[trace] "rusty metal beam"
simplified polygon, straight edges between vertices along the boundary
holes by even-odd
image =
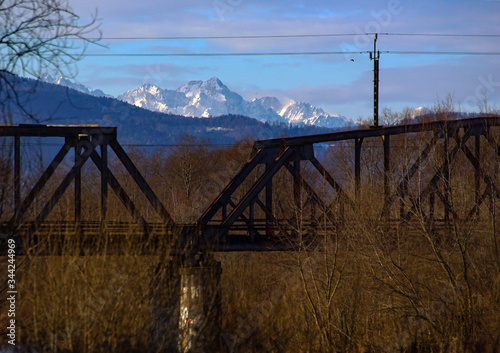
[[[390,171],[390,135],[381,136],[383,140],[384,162],[384,205],[387,205],[389,200],[390,194],[390,181],[389,177]],[[390,207],[386,207],[383,215],[388,221],[390,218]]]
[[[292,146],[330,142],[346,140],[351,140],[363,138],[378,137],[386,135],[394,135],[442,130],[446,129],[454,130],[466,127],[484,129],[489,126],[500,126],[500,116],[485,116],[475,118],[444,121],[438,121],[415,124],[402,125],[374,128],[370,128],[315,135],[284,138],[256,141],[254,145],[256,149],[273,147],[288,146]]]
[[[47,168],[42,174],[37,182],[27,195],[21,204],[16,210],[14,216],[10,219],[9,224],[18,224],[31,204],[43,188],[47,182],[53,174],[58,166],[62,161],[68,152],[71,148],[71,144],[67,141],[66,141]]]
[[[439,132],[435,132],[432,139],[428,142],[415,161],[410,168],[405,168],[403,175],[400,180],[395,190],[396,190],[387,200],[384,208],[388,207],[390,208],[392,204],[397,197],[401,197],[400,212],[400,217],[402,218],[405,210],[404,203],[404,198],[407,192],[408,186],[409,181],[419,169],[421,165],[427,158],[432,149],[436,144],[439,138],[442,138],[442,134]]]
[[[108,189],[108,179],[109,175],[108,168],[108,152],[106,144],[100,144],[101,156],[100,170],[101,174],[101,222],[105,222],[107,215],[107,211]],[[92,153],[91,157],[95,163],[94,159]]]
[[[173,225],[175,223],[170,215],[163,205],[157,197],[154,192],[146,181],[135,166],[121,146],[116,140],[111,140],[109,144],[115,153],[146,197],[156,211],[160,216],[165,223]]]
[[[14,214],[16,214],[20,208],[21,202],[21,165],[20,142],[20,136],[15,136],[14,139],[15,148],[14,149],[14,194],[15,192],[14,201]]]
[[[102,175],[103,171],[107,176],[107,181],[113,190],[127,210],[133,218],[135,220],[144,227],[147,227],[148,223],[139,211],[132,200],[128,195],[124,189],[120,184],[109,168],[103,169],[105,164],[102,158],[94,150],[90,157],[101,173]]]
[[[310,159],[310,161],[323,177],[339,195],[341,199],[342,200],[347,203],[348,203],[351,208],[354,209],[354,203],[348,196],[342,188],[334,179],[331,175],[315,157],[314,157]]]
[[[500,190],[494,181],[494,179],[485,173],[481,165],[478,152],[475,156],[470,149],[464,144],[460,144],[460,148],[475,169],[475,190],[476,204],[469,213],[475,213],[477,214],[479,210],[479,206],[482,202],[484,195],[480,197],[479,194],[480,179],[483,179],[487,186],[487,192],[490,188],[498,198],[500,194]],[[475,148],[478,148],[476,139]]]
[[[361,179],[361,148],[362,146],[363,138],[355,138],[355,150],[354,169],[355,191],[355,200],[357,206],[358,204],[360,195]]]
[[[76,222],[81,222],[81,209],[82,201],[81,203],[82,180],[82,172],[80,167],[76,172],[74,183],[74,217]],[[79,162],[82,157],[81,153],[82,151],[82,145],[80,141],[76,141],[74,149],[75,155],[75,165]]]
[[[445,172],[448,167],[448,163],[452,161],[460,150],[460,146],[457,144],[444,158],[443,162],[427,185],[422,191],[416,200],[420,200],[426,197],[432,192],[437,191],[437,183],[441,180],[445,179]],[[413,205],[409,211],[405,213],[404,219],[407,220],[411,218],[411,215],[415,213],[417,205],[413,201]],[[470,133],[468,130],[460,140],[464,143],[470,138]],[[445,205],[445,220],[448,221],[447,214],[449,202],[442,201]],[[446,195],[442,195],[442,199],[446,201]],[[447,180],[444,180],[445,185]]]
[[[265,163],[271,165],[278,153],[278,148],[272,149],[259,149],[254,156],[248,161],[244,165],[237,174],[228,184],[202,215],[198,221],[201,224],[207,224],[222,207],[223,209],[223,219],[226,220],[225,214],[227,211],[227,207],[232,195],[250,173],[254,170],[257,165]]]
[[[92,135],[111,138],[116,138],[117,127],[101,127],[94,124],[72,125],[50,125],[28,124],[20,124],[18,125],[4,125],[0,126],[0,136],[12,136],[35,137],[74,137],[80,135]]]
[[[477,218],[479,215],[479,206],[480,202],[482,202],[480,199],[480,182],[481,170],[477,168],[475,168],[475,198],[476,212],[475,214]],[[481,135],[476,133],[474,141],[475,157],[479,162],[480,160],[480,139]]]
[[[80,171],[85,162],[87,161],[91,154],[95,149],[97,145],[94,138],[91,143],[84,146],[87,148],[79,157],[75,159],[75,162],[73,166],[56,190],[54,192],[51,197],[42,210],[36,218],[35,224],[38,224],[44,221],[72,181],[74,180],[76,176]],[[77,146],[74,147],[78,148]]]
[[[262,190],[272,178],[276,173],[289,159],[293,154],[293,148],[286,147],[284,151],[280,153],[273,163],[257,181],[253,186],[246,194],[243,198],[236,206],[228,216],[226,220],[222,223],[222,227],[227,227],[234,223],[235,220],[238,219],[245,209],[249,206],[252,201]]]
[[[274,223],[273,210],[273,181],[272,179],[266,184],[265,191],[265,208],[258,198],[257,201],[259,205],[264,210],[266,217],[266,235],[271,237],[271,229]],[[266,169],[270,169],[271,163],[266,163]]]

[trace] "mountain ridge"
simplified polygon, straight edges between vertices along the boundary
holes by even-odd
[[[12,83],[8,86],[16,90],[16,99],[8,99],[8,92],[0,91],[0,103],[4,110],[0,111],[0,123],[17,124],[97,124],[101,126],[113,126],[118,128],[118,136],[121,143],[137,144],[142,145],[173,145],[186,134],[217,144],[231,144],[246,139],[262,139],[277,138],[281,136],[296,136],[332,132],[336,130],[312,126],[292,127],[287,124],[273,124],[265,123],[249,117],[233,114],[229,114],[217,117],[205,118],[192,118],[179,115],[161,113],[141,108],[113,98],[92,95],[60,84],[44,82],[38,80],[11,75],[7,79]]]
[[[116,98],[118,99],[150,110],[196,117],[202,117],[217,116],[227,114],[235,114],[248,116],[263,122],[269,122],[286,123],[294,125],[311,125],[332,128],[344,127],[352,123],[344,116],[328,114],[322,109],[305,102],[295,101],[284,104],[276,97],[263,97],[247,101],[239,94],[232,91],[215,76],[206,81],[190,81],[175,90],[165,89],[155,85],[144,84],[135,89],[129,90]],[[157,94],[150,94],[152,89]]]
[[[353,124],[346,117],[336,114],[328,114],[323,109],[302,101],[292,101],[284,105],[277,97],[262,97],[247,101],[239,94],[230,90],[218,77],[213,77],[206,81],[193,80],[186,83],[174,90],[170,89],[165,89],[153,84],[145,83],[134,89],[129,90],[116,97],[117,99],[142,108],[157,112],[193,117],[202,117],[202,118],[232,114],[246,116],[268,123],[286,123],[292,125],[305,126],[309,125],[330,128],[342,128]],[[41,81],[74,89],[83,93],[99,97],[115,98],[99,89],[91,90],[83,85],[61,77],[54,78],[50,75],[46,74],[40,77]]]

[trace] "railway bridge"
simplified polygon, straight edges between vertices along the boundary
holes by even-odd
[[[138,251],[148,253],[164,249],[174,258],[180,258],[180,306],[189,312],[205,310],[206,296],[219,297],[207,284],[207,278],[218,279],[220,267],[209,254],[220,251],[262,251],[293,250],[297,244],[314,244],[320,247],[322,237],[329,236],[346,222],[354,222],[361,213],[370,212],[377,224],[389,233],[400,227],[412,227],[413,223],[435,230],[445,229],[451,220],[477,218],[500,198],[499,178],[500,162],[500,116],[483,116],[470,119],[431,121],[393,126],[368,128],[317,135],[255,141],[251,156],[194,224],[176,224],[167,209],[117,140],[117,128],[92,125],[36,125],[0,126],[0,138],[12,141],[12,178],[6,180],[13,185],[2,188],[13,192],[2,200],[0,223],[3,247],[10,236],[20,241],[19,254],[28,252],[44,239],[51,238],[52,249],[63,245],[65,233],[76,231],[90,250],[97,239],[105,235],[112,241],[106,251],[120,253],[120,239],[124,232],[135,234]],[[63,139],[57,153],[32,185],[28,185],[22,170],[22,140],[30,137]],[[94,163],[100,174],[100,199],[94,201],[100,215],[99,219],[89,220],[82,218],[82,186],[86,181],[81,171],[87,163]],[[113,169],[121,164],[156,214],[151,221]],[[113,191],[130,215],[131,222],[110,221],[108,216],[109,188]],[[71,188],[73,193],[72,220],[59,220],[51,213],[64,194]],[[209,347],[214,341],[207,342],[206,335],[194,335],[188,339],[190,347]],[[179,330],[185,329],[185,317],[179,321]],[[64,170],[61,177],[55,179],[56,170]],[[117,163],[109,163],[111,150]],[[459,211],[455,206],[457,202],[463,203]],[[213,316],[214,323],[221,319]],[[217,331],[217,323],[211,329]]]

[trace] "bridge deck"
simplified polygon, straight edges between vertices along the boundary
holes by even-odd
[[[293,226],[277,225],[266,225],[265,221],[258,222],[251,229],[243,222],[235,224],[228,228],[221,230],[218,225],[208,225],[200,228],[189,225],[169,226],[163,223],[149,223],[147,229],[136,223],[126,222],[107,222],[103,224],[93,221],[83,221],[78,223],[72,222],[46,222],[36,225],[32,222],[27,222],[14,229],[7,223],[0,223],[0,248],[6,247],[6,237],[13,237],[19,241],[17,248],[20,254],[30,251],[39,255],[43,255],[78,252],[82,255],[91,254],[117,254],[130,253],[146,255],[151,254],[159,254],[163,252],[180,253],[191,245],[188,234],[195,234],[196,238],[208,233],[212,238],[223,240],[211,242],[209,238],[197,243],[207,244],[207,239],[211,251],[219,252],[234,251],[286,251],[295,250],[300,246],[320,246],[323,238],[334,236],[337,229],[333,227],[318,227],[309,223],[302,224],[299,238]],[[388,235],[397,231],[404,231],[407,235],[411,235],[419,231],[419,225],[414,222],[410,223],[397,220],[391,220],[380,225]],[[437,233],[442,233],[449,229],[444,219],[434,221],[433,228]],[[202,246],[199,250],[206,250],[207,245]],[[44,249],[38,254],[38,248]],[[218,238],[220,232],[222,237]]]

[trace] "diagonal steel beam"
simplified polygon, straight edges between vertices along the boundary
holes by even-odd
[[[128,156],[116,139],[110,141],[110,145],[117,156],[137,184],[153,207],[160,216],[165,223],[173,225],[174,221],[166,209],[157,197],[154,192],[140,173]]]
[[[439,198],[443,204],[445,204],[449,211],[453,215],[454,219],[459,221],[461,220],[459,216],[456,212],[452,207],[452,205],[450,202],[449,198],[448,198],[442,193],[438,190],[435,190],[436,194]]]
[[[286,147],[283,151],[257,181],[254,185],[246,194],[243,198],[236,206],[228,216],[228,218],[222,223],[222,227],[227,227],[233,224],[235,220],[239,218],[245,209],[249,206],[252,201],[262,190],[278,171],[289,159],[294,153],[294,149],[290,147]]]
[[[493,188],[494,191],[497,196],[497,198],[500,193],[499,189],[496,185],[494,181],[490,176],[486,174],[481,166],[479,159],[475,157],[468,147],[465,143],[460,146],[460,147],[463,152],[475,169],[479,174],[479,176],[483,178],[484,182],[489,186],[487,187]]]
[[[11,224],[15,224],[19,223],[27,210],[39,193],[44,187],[47,182],[51,177],[68,152],[71,148],[71,144],[67,141],[65,143],[56,155],[50,164],[43,173],[35,185],[30,191],[23,201],[20,206],[16,211],[14,215],[9,222]]]
[[[241,214],[240,217],[249,228],[252,227],[252,215],[248,218],[243,214]],[[229,200],[228,204],[234,209],[236,206],[232,200]],[[258,234],[258,233],[256,230],[255,232]],[[225,219],[221,220],[224,221],[224,220]]]
[[[442,163],[440,167],[429,182],[427,186],[423,189],[418,198],[419,200],[427,196],[431,191],[435,190],[438,181],[442,178],[449,163],[453,160],[460,149],[460,144],[457,144],[447,155],[444,162]],[[411,209],[405,214],[404,219],[407,221],[416,210],[416,206],[415,202]],[[460,140],[464,145],[471,136],[471,132],[469,129]]]
[[[340,195],[341,199],[345,200],[349,205],[353,210],[355,206],[355,204],[354,203],[343,190],[341,187],[334,179],[331,175],[315,157],[314,157],[310,159],[310,161],[323,177],[332,187],[336,192]]]
[[[82,167],[88,159],[90,155],[95,149],[97,145],[96,139],[92,139],[92,143],[85,143],[84,147],[86,148],[84,152],[76,159],[73,166],[51,197],[37,217],[35,222],[35,226],[36,225],[44,221],[60,198],[64,193],[67,188],[81,170]],[[77,145],[75,148],[79,148]]]
[[[411,167],[404,170],[403,175],[400,180],[395,190],[396,190],[388,199],[384,205],[383,209],[390,208],[395,200],[403,193],[403,190],[406,190],[409,180],[413,177],[420,167],[420,166],[427,158],[432,149],[437,143],[438,139],[442,137],[442,133],[436,132],[433,137],[426,145]]]
[[[240,170],[236,176],[234,177],[203,214],[198,221],[201,224],[207,224],[215,215],[219,211],[221,207],[226,206],[230,201],[232,195],[245,179],[255,168],[259,164],[266,163],[270,158],[275,159],[278,152],[278,148],[265,148],[259,150]]]
[[[320,207],[324,210],[328,209],[327,208],[325,204],[319,196],[314,190],[307,182],[302,175],[299,175],[298,177],[302,188],[303,187],[304,187],[306,191],[314,201],[315,202],[320,205]],[[292,166],[288,163],[286,165],[287,170],[293,175],[294,175],[294,170]]]
[[[132,200],[128,195],[124,189],[113,174],[107,167],[103,169],[104,164],[101,158],[96,151],[93,151],[90,157],[101,173],[105,172],[107,176],[107,181],[115,193],[121,201],[127,210],[135,220],[143,226],[147,226],[148,223],[139,211]]]
[[[485,191],[483,193],[478,199],[478,200],[475,204],[471,209],[468,214],[467,219],[470,219],[477,215],[479,211],[480,207],[483,203],[486,198],[491,192],[489,188],[487,187]],[[499,193],[497,192],[495,192],[495,196],[498,197],[499,197]]]

